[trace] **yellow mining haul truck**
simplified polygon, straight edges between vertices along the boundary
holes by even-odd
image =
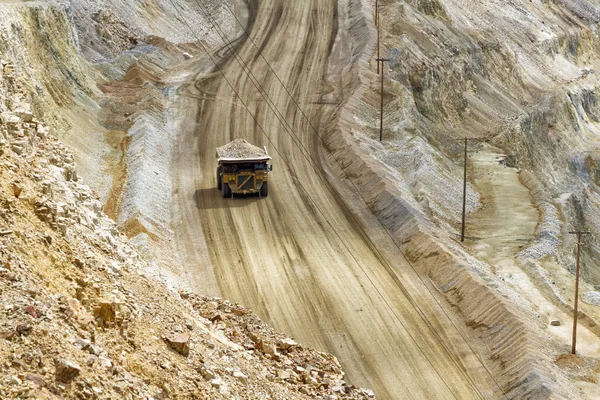
[[[268,196],[268,173],[272,170],[272,166],[267,163],[271,158],[268,154],[266,147],[262,149],[249,143],[243,139],[237,139],[224,146],[217,148],[217,159],[218,165],[216,173],[217,187],[221,191],[224,198],[233,197],[233,194],[258,194],[262,197]]]

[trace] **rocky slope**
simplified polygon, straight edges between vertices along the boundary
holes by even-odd
[[[107,399],[169,398],[276,399],[324,398],[333,399],[374,397],[370,392],[345,384],[339,362],[332,356],[314,351],[275,331],[243,307],[220,299],[203,297],[187,292],[175,292],[146,274],[147,264],[106,215],[97,193],[83,183],[76,170],[73,155],[44,123],[35,111],[27,75],[21,72],[0,53],[0,227],[0,376],[0,398],[74,398]]]
[[[164,275],[169,283],[219,293],[200,228],[186,226],[171,203],[184,195],[173,190],[173,164],[199,169],[199,163],[174,159],[176,142],[194,126],[183,126],[175,114],[214,95],[203,90],[218,77],[204,52],[222,45],[209,20],[216,19],[228,38],[241,34],[223,3],[207,0],[208,18],[194,3],[182,0],[118,1],[0,1],[0,98],[2,143],[0,204],[2,212],[1,327],[2,397],[29,396],[100,398],[207,398],[362,398],[371,394],[344,384],[339,364],[329,356],[311,351],[276,333],[239,305],[186,292],[173,293],[151,276]],[[370,1],[341,1],[337,3],[338,33],[330,50],[329,72],[318,84],[324,91],[306,94],[306,104],[319,105],[325,149],[309,135],[330,181],[357,219],[382,238],[371,219],[373,213],[390,234],[380,247],[396,248],[406,258],[382,275],[419,280],[441,295],[421,306],[431,315],[443,313],[449,320],[434,329],[469,343],[468,359],[491,377],[484,385],[491,393],[512,398],[593,398],[600,375],[597,355],[567,357],[567,339],[554,335],[548,314],[520,288],[516,277],[499,275],[497,261],[480,257],[480,233],[491,227],[467,228],[467,246],[455,243],[460,221],[462,165],[459,137],[478,136],[505,153],[508,167],[519,166],[521,181],[529,190],[540,218],[534,232],[516,231],[518,254],[506,254],[553,305],[570,312],[573,252],[572,228],[584,227],[595,233],[584,250],[586,300],[581,318],[591,335],[600,335],[600,312],[593,302],[598,298],[600,211],[597,134],[599,129],[598,82],[600,5],[596,0],[504,1],[427,0],[381,1],[382,55],[391,59],[385,84],[384,142],[378,143],[379,76],[374,73],[375,36]],[[494,198],[473,178],[468,186],[467,209],[471,216],[483,215],[503,198]],[[284,248],[291,265],[306,270],[309,251],[296,244]],[[197,254],[183,255],[170,245],[179,233]],[[258,8],[257,2],[231,3],[243,20]],[[223,49],[214,53],[219,61],[231,65],[231,54]],[[199,214],[196,193],[187,197],[193,215]],[[268,87],[280,94],[277,101],[287,98],[275,81]],[[232,102],[228,87],[218,102]],[[182,29],[182,15],[186,17],[191,29]],[[298,318],[290,312],[272,319]],[[210,181],[204,194],[215,197]],[[95,189],[85,188],[79,174]],[[294,279],[289,287],[302,287]],[[247,97],[257,101],[254,90]]]
[[[549,325],[553,315],[531,296],[520,276],[532,281],[545,295],[544,303],[572,314],[574,250],[574,238],[566,233],[574,228],[585,227],[595,233],[598,228],[597,219],[594,151],[597,146],[596,95],[599,42],[597,32],[599,3],[591,1],[471,1],[381,1],[382,56],[390,59],[385,85],[384,140],[380,143],[378,128],[379,76],[375,74],[374,47],[367,48],[355,93],[328,141],[328,147],[354,184],[361,188],[369,208],[383,223],[418,271],[433,282],[483,342],[477,347],[492,369],[499,385],[508,397],[555,397],[594,398],[597,388],[598,308],[585,305],[580,321],[591,331],[590,346],[581,350],[587,361],[578,360],[586,373],[573,379],[580,390],[576,392],[562,379],[564,363],[555,362],[567,350],[571,336],[557,334]],[[494,221],[495,255],[512,246],[521,249],[500,262],[508,262],[524,275],[504,276],[498,258],[475,258],[492,237],[477,237],[483,231],[467,225],[467,244],[457,244],[462,196],[462,143],[457,140],[467,136],[490,142],[506,155],[498,159],[510,167],[519,167],[521,181],[528,187],[531,196],[518,199],[540,216],[534,233],[529,231],[530,221],[510,220]],[[471,166],[466,211],[475,218],[514,194],[514,188],[498,189],[497,198],[475,179],[479,174]],[[598,266],[595,257],[597,238],[587,237],[586,244],[584,291],[588,297],[596,297]],[[331,75],[334,81],[353,82],[349,77]],[[470,152],[486,149],[472,141]]]
[[[597,74],[600,44],[598,38],[599,2],[585,0],[502,2],[489,2],[473,5],[460,1],[433,1],[388,2],[385,7],[390,18],[383,17],[383,52],[390,56],[391,79],[390,84],[387,141],[383,146],[376,145],[374,155],[392,168],[406,184],[421,210],[440,225],[451,224],[456,228],[459,222],[460,176],[460,146],[454,139],[466,136],[485,138],[513,156],[516,165],[531,172],[542,185],[535,193],[547,207],[560,208],[562,220],[569,229],[584,227],[595,232],[598,228],[595,171],[595,156],[597,124]],[[573,264],[572,250],[573,238],[547,228],[562,223],[555,218],[539,232],[538,242],[546,243],[537,247],[535,259],[556,253],[564,266]],[[597,241],[592,238],[584,252],[588,267],[585,274],[592,284],[598,284]],[[432,181],[444,175],[443,184],[424,187],[419,181]],[[469,212],[477,207],[477,194],[472,191]],[[410,167],[417,154],[422,155],[414,171]]]
[[[182,284],[180,266],[184,264],[178,253],[170,250],[169,243],[173,238],[169,227],[173,223],[170,206],[172,191],[169,169],[172,162],[172,141],[163,139],[178,130],[173,121],[171,99],[175,92],[174,86],[165,79],[165,70],[172,69],[171,76],[180,73],[189,59],[201,53],[201,46],[190,44],[200,38],[207,49],[218,45],[216,33],[206,28],[210,25],[205,16],[187,1],[156,0],[142,3],[135,1],[82,1],[69,2],[57,0],[42,2],[18,1],[0,1],[0,49],[4,59],[12,64],[23,79],[27,89],[24,95],[30,100],[35,113],[61,136],[61,141],[71,149],[81,174],[93,185],[103,203],[104,210],[143,251],[155,274],[161,274],[172,283]],[[224,17],[223,4],[205,0],[204,5],[213,9],[211,17],[220,22],[225,32],[231,29]],[[182,28],[181,14],[189,18],[192,31]]]

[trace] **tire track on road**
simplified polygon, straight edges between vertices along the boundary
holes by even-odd
[[[380,398],[478,398],[477,390],[454,362],[419,314],[390,277],[372,243],[349,221],[346,209],[342,208],[291,139],[283,132],[279,123],[259,101],[253,104],[252,111],[282,154],[293,166],[288,172],[279,157],[274,157],[274,164],[281,166],[272,176],[273,193],[266,199],[222,199],[214,187],[214,148],[237,137],[244,137],[260,145],[266,141],[249,114],[232,105],[204,101],[197,107],[199,124],[183,133],[180,147],[201,166],[178,184],[194,182],[200,210],[186,214],[187,224],[203,228],[221,292],[227,297],[248,305],[277,328],[290,333],[305,343],[337,354],[354,383],[374,388]],[[279,61],[280,75],[288,87],[298,88],[298,100],[302,105],[319,92],[331,44],[336,2],[304,2],[287,6],[280,21],[264,20],[274,9],[283,6],[284,2],[273,0],[261,3],[254,26],[273,24],[272,37],[303,38],[295,43],[267,40],[264,50],[268,57]],[[255,56],[250,68],[301,137],[301,142],[317,154],[318,143],[305,122],[261,63]],[[234,84],[243,98],[252,98],[254,89],[235,62],[224,62],[224,75],[235,77]],[[224,98],[232,91],[222,80],[201,80],[207,91]],[[250,59],[255,50],[246,43],[240,50],[243,59]],[[223,231],[225,242],[211,240],[211,232]],[[363,267],[356,260],[375,273],[368,280],[361,276]],[[400,325],[388,307],[389,303],[397,309],[393,312],[405,318]],[[256,32],[257,42],[266,40],[263,29]],[[299,179],[308,192],[300,191],[294,179]],[[187,142],[197,138],[197,147],[191,150]],[[315,209],[316,205],[326,213],[324,220]],[[347,245],[356,251],[352,256],[345,253]],[[417,334],[417,349],[410,343]],[[320,118],[317,112],[313,114],[315,125]],[[179,202],[190,202],[185,197]],[[312,13],[314,7],[321,13]],[[183,204],[182,209],[192,210]]]

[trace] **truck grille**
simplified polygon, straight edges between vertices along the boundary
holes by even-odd
[[[248,175],[240,175],[242,176],[237,176],[237,182],[238,190],[243,191],[247,191],[254,190],[255,188],[254,177],[250,177],[250,178],[244,185],[240,187],[245,180],[248,179]]]

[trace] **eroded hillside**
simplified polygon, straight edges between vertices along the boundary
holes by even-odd
[[[28,98],[28,83],[15,67],[0,57],[0,156],[0,265],[0,322],[1,398],[58,399],[63,398],[112,399],[172,398],[177,399],[211,399],[254,398],[296,399],[328,396],[338,398],[370,398],[373,394],[345,383],[341,367],[335,357],[306,348],[290,338],[276,332],[244,307],[218,298],[211,298],[183,291],[176,292],[147,274],[148,265],[104,212],[98,193],[82,183],[75,167],[73,155],[38,118]]]
[[[560,395],[595,398],[598,379],[597,358],[600,354],[597,249],[598,188],[595,178],[597,139],[596,99],[599,57],[598,2],[583,1],[464,2],[460,1],[383,1],[381,8],[381,55],[390,59],[386,70],[384,124],[384,142],[379,142],[378,120],[379,82],[374,61],[368,58],[370,73],[365,73],[352,109],[343,122],[353,138],[346,144],[332,138],[333,145],[343,150],[351,143],[357,154],[371,154],[360,163],[349,164],[348,171],[366,176],[357,182],[366,189],[373,187],[373,178],[380,181],[377,191],[366,196],[371,209],[390,230],[416,266],[434,282],[484,340],[497,344],[522,333],[526,336],[502,349],[494,345],[487,348],[510,366],[518,357],[510,352],[529,343],[531,355],[540,350],[529,365],[546,365],[546,377],[567,373],[581,390]],[[576,237],[567,232],[578,229],[589,230],[593,235],[584,238],[582,301],[580,305],[579,354],[583,358],[565,363],[563,353],[570,352]],[[469,182],[467,193],[467,238],[464,246],[459,246],[462,191],[463,137],[475,138],[469,144]],[[503,339],[497,337],[500,320],[522,325]],[[493,297],[493,293],[511,301],[508,307]],[[543,396],[556,396],[560,391],[555,387]],[[537,384],[552,385],[543,378]]]
[[[289,2],[282,0],[216,2],[183,0],[30,2],[0,0],[0,57],[4,74],[0,92],[5,143],[2,185],[6,220],[2,295],[8,305],[4,310],[6,395],[42,392],[49,396],[223,398],[365,397],[371,394],[342,383],[338,362],[278,335],[242,307],[202,295],[221,296],[246,305],[274,327],[315,348],[337,355],[351,383],[373,388],[379,398],[594,398],[598,390],[600,345],[599,271],[598,124],[599,3],[586,0],[479,1],[443,0],[380,1],[381,55],[387,59],[384,98],[384,140],[379,143],[379,82],[375,61],[377,39],[372,2],[363,0]],[[269,197],[224,199],[216,189],[214,149],[238,137],[268,148],[275,164]],[[592,232],[585,245],[579,356],[569,356],[573,291],[574,239],[567,231],[581,228]],[[471,136],[467,196],[467,238],[463,245],[458,240],[462,201],[462,141]],[[187,358],[169,349],[167,341],[184,354],[188,335],[192,347]]]

